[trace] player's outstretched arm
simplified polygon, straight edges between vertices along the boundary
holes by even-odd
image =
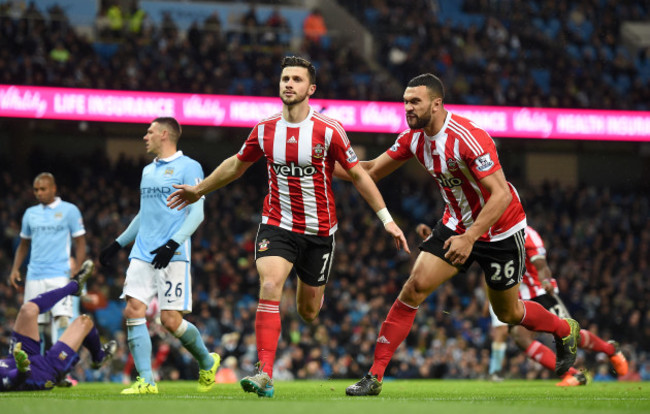
[[[357,164],[348,171],[353,183],[359,192],[377,214],[382,221],[385,229],[394,239],[397,248],[403,248],[406,252],[411,253],[404,235],[402,231],[392,219],[385,205],[384,200],[374,182],[361,166]]]
[[[170,208],[176,208],[180,210],[190,204],[195,202],[205,195],[222,187],[239,178],[252,164],[251,162],[245,162],[238,159],[237,155],[233,155],[221,163],[211,174],[198,184],[193,186],[185,184],[172,186],[178,190],[168,196],[166,205]]]

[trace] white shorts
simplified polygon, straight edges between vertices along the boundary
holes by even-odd
[[[149,306],[154,297],[158,297],[158,303],[161,310],[175,310],[185,313],[190,313],[192,309],[192,300],[190,266],[189,262],[179,261],[173,261],[165,268],[156,270],[152,264],[138,259],[132,259],[127,270],[122,294],[120,298],[124,299],[128,296],[136,299]]]
[[[501,322],[498,318],[494,312],[491,303],[489,306],[489,310],[491,317],[491,323],[493,328],[503,326],[508,326],[508,324]]]
[[[39,295],[58,288],[64,287],[70,282],[70,278],[66,276],[60,276],[62,277],[57,277],[38,280],[28,280],[25,282],[24,301],[27,302],[33,299]],[[73,315],[73,305],[71,296],[67,296],[56,303],[50,311],[39,315],[37,320],[39,324],[50,323],[50,313],[53,317],[66,316],[71,318]]]

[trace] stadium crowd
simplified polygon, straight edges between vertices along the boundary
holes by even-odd
[[[521,188],[530,223],[537,227],[547,243],[549,262],[560,284],[562,298],[582,326],[619,341],[631,364],[631,375],[650,380],[650,290],[647,258],[650,251],[650,199],[645,195],[594,187],[568,188],[555,184]],[[337,182],[335,187],[340,221],[335,262],[322,311],[314,325],[301,323],[295,311],[295,278],[291,278],[281,305],[283,318],[275,379],[298,378],[351,378],[363,375],[369,367],[377,329],[408,274],[413,258],[403,253],[397,253],[372,214],[349,183]],[[193,238],[194,311],[188,318],[199,328],[208,347],[220,353],[239,377],[252,371],[256,359],[254,320],[257,303],[258,278],[254,264],[254,241],[263,195],[264,171],[248,172],[243,181],[231,184],[227,192],[207,197],[206,219]],[[472,267],[468,274],[459,276],[424,303],[412,331],[389,367],[387,375],[399,378],[485,378],[490,355],[489,316],[482,313],[485,296],[480,268]],[[123,159],[112,166],[103,154],[93,154],[91,163],[67,160],[64,154],[48,156],[34,155],[29,166],[34,172],[47,165],[56,174],[61,198],[75,202],[82,212],[88,233],[88,257],[93,257],[123,229],[138,209],[137,181],[142,164]],[[88,299],[81,309],[95,314],[98,327],[105,338],[116,337],[122,346],[112,365],[96,373],[81,364],[75,373],[78,379],[127,381],[129,369],[119,297],[127,264],[128,249],[122,250],[113,268],[99,268],[88,286]],[[419,242],[414,230],[417,222],[433,220],[441,204],[436,193],[422,181],[397,174],[381,184],[389,207],[407,233],[412,248]],[[9,189],[0,203],[0,223],[3,229],[0,254],[0,268],[7,274],[18,238],[20,217],[26,207],[35,204],[29,179],[17,180],[7,171],[2,172],[2,187]],[[154,338],[155,366],[163,379],[194,378],[197,368],[193,359],[151,316],[150,330]],[[506,377],[546,378],[547,373],[510,345]],[[0,326],[8,331],[23,298],[4,283],[0,288]],[[579,353],[578,365],[603,374],[605,379],[613,379],[607,368],[607,360]],[[7,332],[3,332],[0,352],[7,350]]]
[[[568,3],[537,0],[524,2],[466,0],[461,2],[413,1],[407,6],[397,0],[366,0],[342,3],[372,32],[376,48],[376,59],[401,85],[416,74],[433,71],[448,85],[450,103],[466,104],[648,110],[650,99],[650,49],[632,50],[623,45],[620,28],[623,21],[648,21],[650,10],[642,2],[585,0]],[[290,31],[280,7],[265,22],[258,19],[254,7],[242,15],[237,30],[225,30],[220,16],[216,12],[182,32],[169,14],[157,27],[135,5],[132,13],[123,12],[124,16],[138,16],[136,23],[119,25],[119,30],[98,28],[98,41],[92,41],[75,31],[60,8],[51,8],[46,16],[32,4],[22,11],[16,11],[10,1],[0,3],[0,83],[13,84],[131,90],[274,96],[278,62],[290,46]],[[295,53],[308,57],[319,70],[319,98],[362,100],[397,100],[385,72],[374,70],[342,36],[311,36],[306,31]],[[110,15],[110,8],[103,6],[100,18]]]

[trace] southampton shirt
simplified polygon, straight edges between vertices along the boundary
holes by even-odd
[[[541,295],[548,294],[542,286],[538,275],[538,271],[533,262],[539,259],[544,259],[546,256],[546,250],[542,238],[532,227],[528,226],[525,230],[526,235],[525,240],[526,259],[525,264],[526,270],[519,288],[519,295],[521,299],[531,299]],[[550,279],[551,283],[556,293],[558,293],[557,283],[555,279]]]
[[[474,223],[490,195],[486,188],[480,183],[481,179],[501,169],[495,145],[488,133],[466,118],[448,112],[444,125],[438,134],[429,138],[422,129],[404,131],[398,137],[395,143],[386,153],[395,160],[406,160],[414,156],[436,180],[446,205],[442,223],[457,233],[462,234]],[[508,183],[513,200],[499,219],[479,240],[489,242],[503,240],[526,227],[526,217],[515,187]]]
[[[268,184],[268,193],[264,201],[262,222],[301,234],[327,236],[333,234],[337,228],[336,210],[331,185],[333,168],[337,160],[347,171],[359,162],[357,157],[343,128],[339,122],[314,111],[311,107],[310,112],[304,121],[297,123],[290,123],[283,119],[280,113],[263,120],[254,127],[237,156],[243,162],[255,162],[264,155],[267,160]]]

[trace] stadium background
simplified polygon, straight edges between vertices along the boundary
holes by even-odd
[[[650,111],[650,51],[642,35],[636,44],[626,33],[626,21],[650,25],[648,5],[644,2],[595,0],[556,2],[417,0],[408,3],[389,0],[360,1],[260,2],[254,10],[245,2],[90,1],[86,2],[39,0],[30,5],[17,1],[0,1],[0,84],[150,91],[275,96],[279,59],[290,52],[312,58],[319,70],[317,98],[400,101],[404,82],[418,72],[439,73],[448,87],[447,103],[461,104]],[[650,288],[648,263],[650,236],[648,192],[650,144],[642,142],[606,142],[499,138],[495,138],[507,176],[518,187],[530,220],[546,241],[551,267],[560,283],[562,298],[580,323],[603,337],[620,340],[636,378],[650,379]],[[93,257],[124,228],[138,210],[138,185],[142,166],[149,161],[141,141],[147,125],[6,118],[0,116],[1,234],[0,268],[7,279],[24,209],[34,203],[30,182],[39,171],[51,171],[57,178],[60,196],[80,206],[88,232],[88,255]],[[335,266],[321,315],[315,325],[302,324],[295,311],[293,281],[289,282],[282,302],[283,328],[275,377],[280,378],[358,378],[370,365],[376,332],[415,258],[395,253],[375,218],[348,183],[336,183],[340,223]],[[253,243],[265,188],[265,169],[259,162],[241,180],[207,198],[206,219],[193,238],[194,312],[189,318],[198,325],[209,346],[219,352],[238,376],[250,372],[256,359],[253,325],[259,283],[253,261]],[[411,334],[387,371],[397,378],[485,378],[489,354],[489,319],[481,312],[485,298],[480,271],[475,268],[440,289],[422,306]],[[119,295],[127,263],[126,249],[112,269],[99,268],[88,290],[99,302],[86,310],[93,312],[104,337],[118,337],[122,349],[112,365],[96,374],[81,364],[73,374],[80,379],[122,381],[128,353],[121,319]],[[391,210],[408,234],[411,247],[416,246],[415,224],[436,221],[442,207],[436,187],[414,164],[378,184]],[[202,163],[206,174],[240,147],[247,129],[186,126],[179,148]],[[151,328],[159,373],[163,379],[193,378],[198,370],[190,356],[153,321]],[[0,285],[0,351],[7,352],[7,334],[23,297],[5,284]],[[549,375],[509,344],[506,376],[514,378],[545,378]],[[391,144],[396,135],[349,133],[362,159],[374,157]],[[301,24],[315,6],[322,10],[328,34],[309,39]],[[577,363],[595,372],[598,379],[613,380],[603,356],[581,353]],[[112,28],[116,10],[114,5],[126,15],[139,8],[147,13],[141,24],[125,18],[122,29]],[[206,7],[215,9],[218,19],[207,19]],[[275,10],[288,21],[268,19]]]

